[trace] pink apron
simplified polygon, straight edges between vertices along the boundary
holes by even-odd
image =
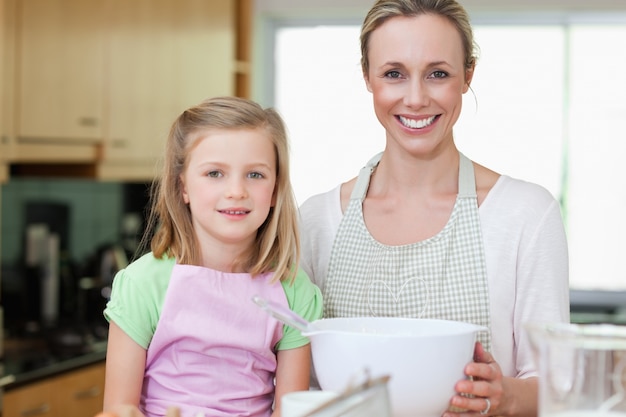
[[[274,348],[283,335],[283,324],[261,310],[251,299],[255,294],[286,306],[287,300],[281,283],[271,284],[272,272],[252,279],[247,273],[226,273],[202,267],[178,264],[174,266],[157,327],[147,352],[147,358],[141,403],[147,417],[163,416],[169,406],[178,406],[181,410],[181,417],[195,417],[199,412],[211,417],[232,416],[270,416],[274,395],[274,377],[276,369],[276,354]]]

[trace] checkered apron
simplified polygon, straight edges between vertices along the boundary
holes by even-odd
[[[426,240],[411,244],[396,246],[384,245],[374,239],[367,229],[363,218],[362,203],[366,195],[371,175],[380,160],[382,153],[372,158],[360,172],[349,203],[334,240],[324,292],[324,317],[386,316],[391,317],[427,318],[463,321],[489,327],[490,323],[488,287],[484,251],[479,218],[473,165],[469,159],[460,153],[459,182],[459,192],[449,220],[438,234]],[[489,351],[491,342],[489,332],[479,332],[478,338]]]

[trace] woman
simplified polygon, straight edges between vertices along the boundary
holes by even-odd
[[[302,204],[303,268],[324,293],[324,317],[351,316],[385,316],[426,317],[465,321],[487,326],[491,331],[479,337],[474,360],[464,371],[471,379],[457,382],[448,415],[471,413],[524,416],[537,414],[537,381],[529,344],[522,326],[529,321],[569,321],[568,254],[559,205],[549,192],[540,186],[502,175],[467,159],[456,147],[452,130],[461,112],[462,96],[469,90],[476,62],[472,30],[467,13],[455,0],[378,0],[366,16],[361,31],[362,70],[367,88],[372,94],[375,112],[386,133],[385,151],[371,159],[357,177]]]

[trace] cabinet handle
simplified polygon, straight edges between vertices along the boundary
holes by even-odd
[[[97,127],[98,125],[98,119],[95,117],[90,117],[86,116],[84,117],[80,117],[78,120],[78,124],[83,127]]]
[[[50,407],[49,404],[45,403],[35,408],[30,409],[21,411],[20,415],[24,417],[28,417],[40,415],[48,413],[50,411]]]
[[[84,399],[93,398],[98,396],[101,394],[101,390],[99,386],[94,386],[86,390],[77,392],[74,394],[74,398],[79,400]]]
[[[126,148],[128,145],[128,141],[125,139],[114,139],[110,141],[110,146],[113,148]]]

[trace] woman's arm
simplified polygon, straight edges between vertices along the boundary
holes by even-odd
[[[272,417],[280,417],[281,413],[281,400],[283,395],[289,392],[307,390],[309,389],[311,361],[311,352],[310,343],[301,347],[292,349],[278,351],[277,358],[276,384],[275,397],[275,408]]]
[[[104,411],[117,411],[124,407],[132,406],[137,407],[139,404],[145,368],[146,356],[146,350],[140,346],[111,320],[109,327],[109,333],[107,347],[104,399]]]

